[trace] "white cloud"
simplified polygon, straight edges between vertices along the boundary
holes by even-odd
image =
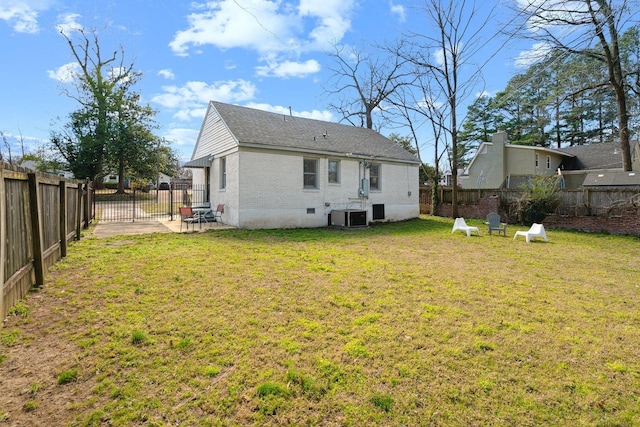
[[[203,119],[207,110],[206,106],[202,108],[195,108],[191,109],[185,108],[179,110],[172,116],[176,119],[180,121],[187,122],[196,119]]]
[[[212,45],[221,49],[244,48],[260,52],[286,50],[297,44],[293,36],[291,25],[295,18],[289,9],[273,1],[265,0],[246,0],[241,3],[231,0],[224,0],[216,2],[209,2],[205,4],[197,4],[196,12],[190,14],[187,18],[189,24],[186,30],[178,31],[169,45],[174,52],[179,55],[187,55],[190,46]]]
[[[168,69],[163,69],[159,71],[158,72],[157,74],[165,78],[166,79],[171,80],[175,79],[175,75],[172,70]]]
[[[199,132],[198,130],[186,128],[172,128],[165,132],[163,136],[166,140],[171,142],[172,149],[176,151],[180,160],[183,162],[190,160]]]
[[[313,42],[310,47],[313,49],[325,49],[338,42],[342,39],[351,26],[351,12],[355,6],[355,1],[351,0],[300,0],[299,11],[301,17],[311,17],[318,24],[310,31],[309,36]]]
[[[355,6],[355,0],[300,0],[297,8],[293,1],[257,0],[245,0],[241,2],[234,0],[223,0],[194,5],[194,12],[187,17],[189,28],[177,32],[169,45],[176,54],[187,56],[191,47],[210,45],[223,49],[242,48],[256,51],[263,57],[278,52],[297,53],[308,51],[320,51],[341,40],[351,26],[350,17],[351,11]]]
[[[309,60],[305,62],[298,62],[286,61],[279,63],[273,63],[263,66],[256,67],[258,76],[287,78],[292,77],[305,77],[311,74],[314,74],[320,71],[320,64],[315,60]]]
[[[333,115],[330,111],[324,110],[298,111],[292,110],[291,113],[294,116],[313,119],[327,121],[335,121]],[[248,102],[250,103],[245,104],[246,107],[251,108],[272,112],[284,115],[290,115],[290,111],[289,107],[279,106],[269,105],[271,104]]]
[[[398,16],[399,23],[400,22],[405,22],[406,20],[406,11],[404,6],[402,5],[395,4],[392,2],[390,2],[390,7],[391,13]]]
[[[0,19],[5,21],[9,24],[13,26],[14,31],[21,33],[29,33],[31,34],[39,32],[38,16],[40,12],[49,8],[51,1],[47,0],[2,0],[0,3]]]
[[[189,120],[193,118],[202,118],[207,105],[210,100],[218,100],[222,102],[240,102],[247,101],[254,98],[256,92],[256,88],[253,83],[242,79],[234,81],[221,81],[210,84],[198,81],[191,81],[182,86],[163,86],[164,93],[154,96],[151,101],[166,107],[177,111],[173,116],[179,120]]]
[[[48,70],[47,74],[50,78],[62,83],[69,83],[74,81],[80,71],[80,67],[78,63],[72,62],[63,65],[54,70]]]
[[[82,15],[72,13],[64,15],[60,15],[58,18],[59,23],[56,26],[56,30],[64,34],[68,35],[72,32],[83,29],[83,26],[77,21]]]
[[[490,98],[496,95],[497,91],[490,91],[484,90],[475,94],[476,98],[481,98],[483,97]]]
[[[517,67],[523,68],[527,68],[543,59],[552,51],[552,46],[548,43],[544,42],[540,42],[534,44],[531,49],[524,51],[520,52],[516,58],[514,62]]]
[[[194,147],[199,131],[197,130],[185,128],[172,128],[167,131],[163,137],[170,141],[179,146],[189,146]]]
[[[517,7],[521,12],[523,16],[528,16],[526,21],[527,29],[533,33],[548,32],[554,35],[557,39],[561,40],[579,31],[581,26],[575,24],[585,22],[585,15],[589,16],[587,2],[580,0],[516,0]],[[597,12],[598,8],[594,1],[592,5]],[[589,23],[587,27],[592,27]]]

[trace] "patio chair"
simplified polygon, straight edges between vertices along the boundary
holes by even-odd
[[[494,212],[492,212],[487,215],[487,217],[488,232],[490,236],[494,230],[497,231],[499,236],[501,232],[505,237],[506,235],[507,223],[501,222],[500,215]]]
[[[528,231],[517,231],[514,236],[514,241],[517,236],[524,236],[527,243],[536,238],[541,238],[545,241],[549,241],[548,240],[543,224],[534,223]]]
[[[222,224],[222,214],[224,213],[224,209],[225,205],[223,204],[218,204],[216,210],[213,214],[214,214],[214,221],[218,222],[218,223]]]
[[[223,204],[218,204],[216,210],[209,210],[204,217],[208,223],[209,221],[213,222],[217,222],[221,224],[222,224],[222,220],[221,217],[224,210],[225,205]]]
[[[466,232],[467,236],[470,237],[472,232],[476,232],[479,236],[480,235],[478,227],[468,226],[467,225],[464,219],[465,218],[459,217],[461,218],[456,218],[453,227],[451,234],[458,230],[461,231]]]
[[[182,224],[186,222],[187,232],[189,228],[189,224],[193,224],[200,221],[199,220],[199,219],[195,217],[194,216],[192,207],[179,207],[179,213],[181,218],[180,231],[182,231]]]

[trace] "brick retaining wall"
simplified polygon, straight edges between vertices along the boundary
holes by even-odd
[[[465,218],[480,218],[484,219],[491,212],[499,212],[500,199],[496,196],[480,199],[477,203],[471,204],[458,204],[458,216]],[[447,217],[452,217],[452,205],[448,204],[440,203],[438,210],[437,215]],[[504,215],[500,216],[504,218]]]
[[[640,208],[636,207],[629,207],[621,210],[618,215],[605,217],[591,216],[570,216],[554,214],[548,215],[543,222],[547,228],[554,228],[590,232],[606,233],[616,235],[630,235],[640,237]]]
[[[552,228],[588,232],[605,233],[615,235],[630,235],[640,237],[640,207],[634,206],[629,206],[621,208],[617,208],[615,213],[607,216],[575,216],[550,214],[542,221],[546,228]],[[507,218],[505,213],[499,210],[499,197],[489,197],[481,199],[476,204],[462,204],[458,206],[458,217],[484,219],[489,212],[499,212],[504,222]],[[439,216],[451,217],[452,205],[441,203],[437,212]]]

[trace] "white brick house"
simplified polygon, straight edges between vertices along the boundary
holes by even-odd
[[[338,210],[355,210],[366,213],[366,222],[379,221],[399,221],[419,216],[418,184],[418,159],[404,149],[376,132],[368,129],[274,113],[211,101],[209,105],[190,161],[184,167],[193,168],[193,185],[208,184],[210,205],[225,204],[223,223],[243,228],[270,228],[321,227],[330,225],[331,214],[342,215]]]

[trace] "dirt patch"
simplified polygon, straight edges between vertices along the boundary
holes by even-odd
[[[46,287],[36,292],[32,292],[28,297],[29,316],[15,315],[6,319],[0,333],[2,340],[0,346],[0,374],[0,425],[17,426],[64,425],[69,421],[75,402],[81,402],[90,396],[93,385],[90,378],[79,378],[75,381],[62,385],[58,385],[58,375],[77,366],[77,359],[80,349],[68,339],[68,328],[58,327],[70,314],[63,298],[56,297],[47,291]]]

